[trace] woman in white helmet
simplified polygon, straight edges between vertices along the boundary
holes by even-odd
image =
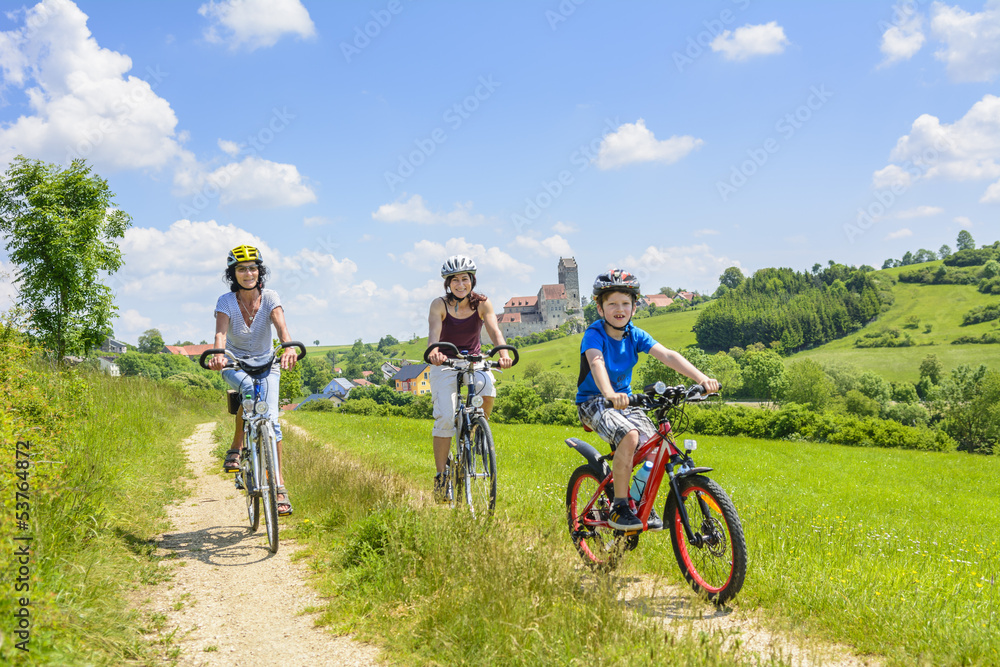
[[[480,337],[483,326],[495,346],[507,344],[498,326],[494,306],[487,297],[474,291],[476,284],[476,265],[471,258],[459,254],[447,259],[440,270],[444,282],[445,296],[434,299],[430,305],[428,345],[440,342],[451,342],[462,352],[477,355],[480,351]],[[434,455],[437,473],[435,477],[434,494],[437,502],[448,502],[445,470],[451,441],[455,433],[454,415],[457,408],[457,391],[456,370],[442,365],[449,357],[437,347],[427,357],[433,365],[430,375],[435,423],[432,431]],[[496,394],[491,373],[484,373],[487,388],[481,394],[484,398],[483,408],[488,419]],[[509,368],[513,362],[506,351],[499,351],[499,364],[500,368]]]

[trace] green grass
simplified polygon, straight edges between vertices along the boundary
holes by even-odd
[[[751,556],[746,585],[734,606],[759,612],[777,628],[851,645],[859,652],[883,656],[889,664],[995,664],[1000,662],[1000,543],[995,524],[1000,512],[1000,458],[845,447],[807,443],[700,437],[698,463],[716,468],[711,476],[729,491],[741,515]],[[539,597],[538,606],[569,614],[567,607],[599,605],[603,615],[616,613],[613,598],[579,599],[583,576],[565,528],[565,483],[582,459],[563,444],[565,436],[581,437],[604,449],[592,435],[570,427],[495,425],[499,474],[497,536],[503,548],[488,557],[505,588],[497,595]],[[403,419],[389,420],[335,414],[297,413],[290,418],[346,457],[397,481],[396,497],[412,485],[429,494],[431,485],[430,423]],[[449,656],[431,652],[434,645],[446,647],[459,642],[450,625],[490,624],[499,613],[492,601],[465,590],[463,601],[475,604],[447,622],[434,613],[435,600],[453,602],[449,588],[471,586],[461,574],[440,577],[441,593],[431,586],[410,596],[388,586],[380,574],[365,570],[376,590],[384,593],[379,609],[398,609],[401,616],[381,617],[373,609],[357,622],[370,633],[391,635],[386,641],[403,655],[423,655],[449,664]],[[656,576],[682,582],[666,533],[645,536],[618,574],[627,578]],[[427,532],[446,531],[470,554],[478,553],[481,536],[472,528],[456,528],[453,513],[439,511],[408,518],[414,531],[430,541]],[[326,497],[350,475],[323,474],[301,519],[332,525],[329,513],[346,512]],[[523,591],[517,578],[529,576],[518,569],[504,574],[519,551],[542,552],[556,587],[533,580]],[[397,566],[418,579],[420,549],[397,553]],[[663,649],[663,640],[646,637],[640,622],[635,655]],[[561,631],[538,621],[541,636],[558,643]],[[401,622],[416,634],[393,638],[392,627]],[[557,654],[545,653],[543,662],[570,662]],[[500,636],[474,636],[476,642],[502,642]],[[289,468],[289,476],[309,474],[297,463]],[[432,629],[434,640],[419,639],[419,631]],[[363,497],[361,506],[380,508],[379,502]],[[316,445],[291,441],[294,452]],[[717,650],[712,660],[727,661],[731,656]],[[597,580],[614,587],[619,578]],[[350,588],[340,579],[342,595]]]
[[[196,422],[208,419],[204,395],[194,396],[139,378],[113,378],[64,370],[56,371],[34,359],[29,351],[0,338],[0,442],[7,465],[2,469],[3,489],[14,489],[14,449],[17,440],[31,440],[34,465],[29,469],[28,484],[32,560],[28,592],[33,623],[28,653],[15,649],[11,623],[3,622],[0,664],[113,665],[150,658],[150,650],[141,634],[142,620],[129,604],[130,590],[158,581],[163,575],[154,553],[153,537],[165,528],[164,506],[182,494],[176,470],[184,468],[184,456],[177,443],[191,432]],[[14,523],[13,492],[4,494],[0,530],[0,563],[13,563],[14,536],[26,533]],[[5,594],[0,597],[0,616],[11,620],[17,602],[12,581],[4,576]]]
[[[895,302],[876,321],[856,333],[807,351],[800,352],[788,358],[788,362],[808,358],[823,363],[850,363],[866,369],[872,368],[889,381],[915,381],[919,379],[919,364],[929,354],[935,354],[947,371],[963,364],[977,366],[982,363],[994,368],[1000,367],[1000,346],[977,344],[951,345],[951,341],[963,335],[978,335],[996,328],[997,322],[988,322],[967,326],[961,326],[963,315],[974,307],[998,303],[998,296],[980,294],[974,285],[926,285],[900,282],[894,286]],[[876,331],[884,327],[895,327],[910,334],[916,346],[903,348],[857,348],[854,341],[871,331]],[[906,329],[902,327],[910,317],[915,317],[920,321],[916,329]],[[915,267],[901,267],[883,272],[896,278],[901,271],[909,271]],[[925,333],[925,327],[929,324],[933,327],[930,333]],[[927,264],[931,266],[942,264],[938,261]]]

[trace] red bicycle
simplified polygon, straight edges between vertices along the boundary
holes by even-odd
[[[601,455],[593,446],[577,438],[568,438],[565,443],[588,460],[571,474],[567,491],[567,513],[571,539],[586,563],[597,571],[610,571],[617,567],[623,555],[637,546],[640,534],[648,527],[648,520],[665,474],[668,482],[669,494],[664,504],[663,519],[669,530],[675,556],[685,578],[696,592],[718,605],[724,604],[740,591],[746,575],[747,551],[742,527],[735,506],[720,485],[705,476],[712,468],[695,466],[690,453],[696,449],[695,440],[684,440],[684,451],[677,447],[672,434],[671,418],[682,425],[685,403],[699,401],[718,394],[705,394],[701,385],[668,387],[661,381],[630,397],[630,404],[654,412],[658,432],[635,451],[632,468],[642,464],[652,453],[655,458],[636,511],[644,527],[643,531],[619,531],[607,524],[614,494],[612,470],[608,463],[615,453]]]

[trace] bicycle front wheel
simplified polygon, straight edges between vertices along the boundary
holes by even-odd
[[[496,467],[495,448],[492,434],[487,420],[483,417],[477,417],[472,424],[471,449],[468,468],[469,472],[468,478],[470,489],[470,507],[484,515],[492,514],[495,506],[497,476]]]
[[[261,457],[261,478],[260,489],[262,494],[265,523],[269,550],[275,554],[278,550],[278,519],[276,494],[277,496],[277,479],[274,455],[275,438],[272,424],[267,420],[261,427],[262,436],[258,448],[258,452]]]
[[[638,535],[625,536],[608,525],[611,503],[605,490],[595,500],[601,481],[589,465],[582,465],[572,473],[569,481],[566,501],[568,522],[571,539],[586,564],[596,571],[605,572],[615,570],[626,550],[636,547]]]
[[[242,485],[246,500],[248,518],[251,532],[256,532],[259,526],[260,516],[259,508],[260,499],[256,492],[257,485],[253,472],[253,462],[251,456],[246,453],[253,452],[250,429],[246,428],[244,434],[244,447],[241,453],[240,462],[240,469],[237,474],[241,476]]]
[[[682,573],[694,590],[716,604],[721,605],[731,599],[740,591],[745,579],[747,564],[747,551],[742,526],[734,506],[725,491],[715,481],[700,475],[695,475],[679,480],[680,494],[695,540],[689,540],[685,530],[676,496],[672,491],[666,503],[664,519],[669,525],[674,552]]]

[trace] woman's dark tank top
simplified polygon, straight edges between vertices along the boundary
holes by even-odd
[[[476,355],[480,354],[480,338],[483,322],[476,309],[469,318],[461,319],[454,317],[446,311],[446,315],[443,322],[440,339],[443,342],[449,342],[455,345],[459,351]],[[442,350],[448,356],[453,356],[446,351]]]

